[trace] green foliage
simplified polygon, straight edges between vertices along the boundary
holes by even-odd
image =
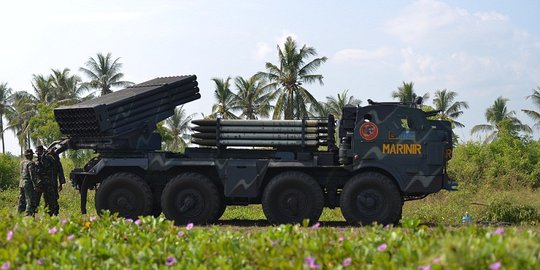
[[[425,227],[412,220],[408,226],[401,228],[374,226],[359,228],[313,228],[287,225],[252,229],[233,228],[217,226],[188,228],[176,227],[169,221],[160,218],[146,217],[136,222],[107,215],[100,218],[75,216],[64,219],[46,216],[36,219],[7,215],[4,211],[0,216],[3,221],[0,225],[0,264],[9,263],[11,268],[81,268],[96,269],[125,268],[165,268],[169,266],[182,269],[306,269],[317,265],[323,269],[414,269],[429,265],[434,269],[459,269],[463,268],[488,269],[491,264],[500,262],[504,268],[533,269],[540,258],[540,234],[532,231],[521,231],[509,228],[496,232],[495,228],[470,226],[461,228]],[[348,260],[351,265],[343,266]]]
[[[18,164],[19,166],[19,159],[9,154],[0,154],[0,189],[6,189],[4,188],[14,187],[18,185],[19,177]]]
[[[506,222],[518,224],[522,223],[533,224],[537,224],[540,220],[540,216],[538,213],[537,209],[529,205],[519,205],[506,200],[499,200],[489,205],[487,209],[486,218],[488,221],[495,222]]]
[[[536,141],[529,141],[511,136],[505,133],[501,133],[498,139],[489,144],[483,144],[475,142],[470,142],[460,145],[455,148],[453,158],[449,163],[449,171],[452,176],[458,180],[461,186],[471,187],[476,189],[481,188],[510,189],[523,188],[535,188],[540,186],[540,142]]]
[[[42,103],[38,103],[36,110],[36,115],[30,119],[28,126],[32,133],[30,134],[31,138],[39,143],[46,146],[62,137],[58,124],[55,120],[53,110],[56,106],[55,104],[49,105]]]

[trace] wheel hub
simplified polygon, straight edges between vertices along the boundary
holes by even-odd
[[[382,200],[378,194],[370,192],[361,192],[357,195],[356,200],[357,208],[369,211],[375,211],[379,208],[382,201]]]
[[[177,211],[182,215],[186,217],[194,217],[200,215],[203,211],[205,202],[202,194],[196,190],[192,189],[188,189],[180,192],[176,197],[176,201],[175,203]]]

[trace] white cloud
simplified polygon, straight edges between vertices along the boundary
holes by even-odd
[[[338,62],[359,61],[367,61],[382,60],[390,56],[393,52],[392,48],[386,47],[382,47],[373,50],[361,49],[344,49],[337,52],[332,59]]]
[[[263,60],[268,60],[269,55],[276,51],[276,45],[282,47],[288,37],[292,37],[296,42],[299,47],[305,45],[298,38],[296,34],[287,30],[282,30],[280,35],[275,38],[274,41],[270,44],[266,42],[258,42],[255,47],[255,48],[252,52],[253,58],[258,61]]]
[[[466,43],[472,43],[489,44],[496,40],[500,40],[512,34],[508,16],[494,11],[480,11],[473,14],[467,10],[449,5],[443,2],[435,0],[420,0],[403,10],[403,12],[394,19],[390,20],[385,26],[386,32],[398,38],[405,43],[430,46],[449,47]]]
[[[266,60],[271,52],[273,51],[272,47],[268,44],[263,42],[259,42],[258,44],[257,42],[256,48],[253,52],[253,55],[256,60]]]
[[[479,18],[483,21],[506,21],[508,20],[508,16],[506,16],[497,12],[493,11],[488,11],[490,12],[477,12],[473,15]]]

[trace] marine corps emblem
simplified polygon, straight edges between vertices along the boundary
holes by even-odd
[[[359,131],[360,135],[364,140],[369,141],[374,140],[378,135],[378,129],[377,125],[372,122],[364,122],[360,127]]]

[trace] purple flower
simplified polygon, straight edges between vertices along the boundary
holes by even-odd
[[[93,216],[91,217],[90,217],[89,221],[91,222],[95,222],[93,221],[97,220],[98,217],[97,216]]]
[[[498,227],[496,230],[491,232],[492,235],[500,235],[504,234],[504,228],[502,227]]]
[[[38,259],[37,262],[38,265],[43,265],[43,259]]]
[[[166,259],[165,263],[167,266],[171,266],[177,263],[177,260],[174,258],[176,257],[170,256]]]
[[[191,230],[193,228],[194,224],[192,223],[188,223],[186,227],[187,230]]]
[[[390,229],[390,224],[388,224],[384,226],[384,229]]]
[[[272,247],[276,246],[279,242],[279,240],[274,240],[276,241],[271,241],[271,245]]]
[[[321,265],[316,263],[314,258],[312,257],[306,257],[305,260],[305,264],[310,268],[319,268],[320,266]]]
[[[4,270],[9,269],[11,265],[9,261],[8,261],[4,263],[3,263],[1,267],[2,270]]]
[[[386,250],[387,248],[387,244],[385,243],[382,244],[377,247],[378,252],[379,251],[382,252]]]
[[[346,267],[350,265],[352,263],[352,259],[349,257],[343,260],[345,261],[342,262],[342,266]]]
[[[56,227],[51,228],[48,232],[50,234],[54,234],[58,231]]]
[[[72,234],[68,236],[67,239],[68,241],[72,241],[73,240],[75,236]]]
[[[133,221],[133,219],[129,218],[128,218],[124,220],[127,222],[130,223],[134,222]]]
[[[14,233],[11,229],[10,231],[8,231],[7,235],[6,240],[9,241],[12,239]]]
[[[419,265],[418,270],[430,270],[430,265],[426,265],[424,266],[420,266]]]
[[[138,220],[134,221],[134,224],[139,225],[141,224],[141,220],[140,219],[136,219]]]
[[[182,231],[180,231],[176,234],[180,237],[182,237],[184,234],[184,232]]]
[[[341,235],[338,239],[339,242],[343,242],[344,241],[344,237],[342,236]]]
[[[436,264],[440,264],[442,260],[441,258],[434,258],[432,261],[432,263]]]
[[[492,270],[499,270],[501,266],[502,265],[500,261],[496,261],[498,262],[495,262],[491,264],[490,264],[489,268]]]
[[[65,218],[64,217],[61,221],[62,226],[63,226],[67,223],[67,219]]]
[[[312,228],[319,228],[320,227],[320,223],[318,222],[316,223],[313,225],[312,224]]]

